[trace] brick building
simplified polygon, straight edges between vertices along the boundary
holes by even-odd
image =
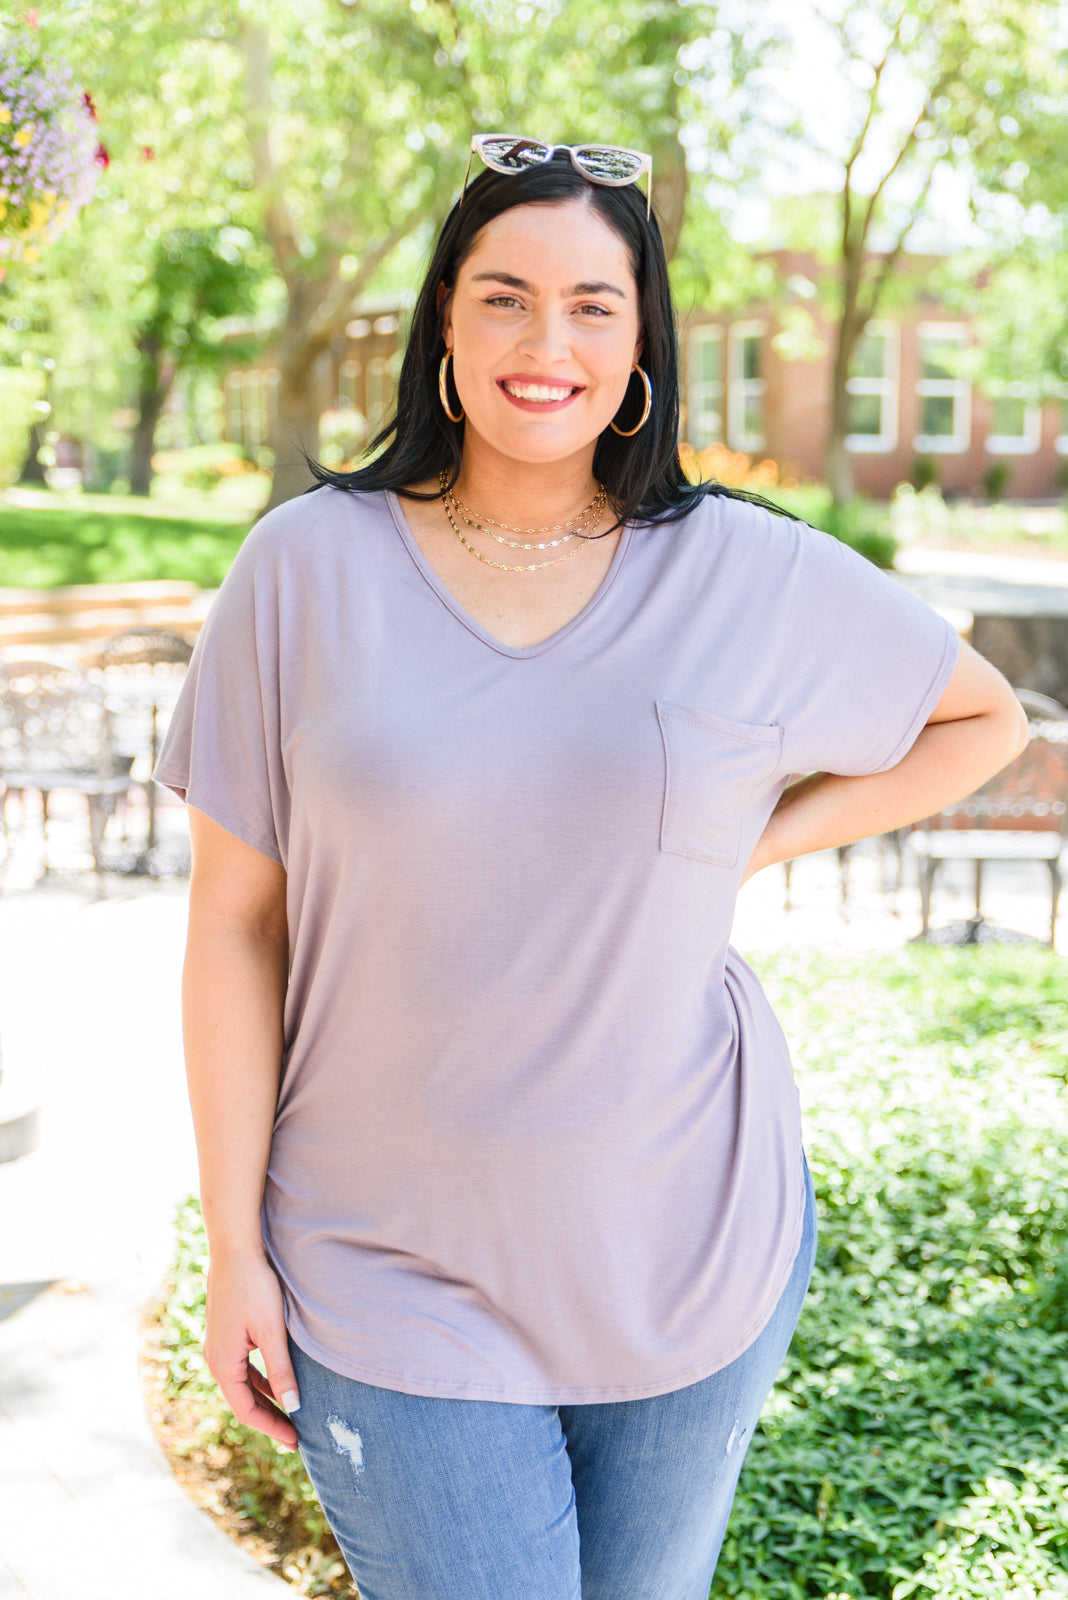
[[[976,344],[970,318],[948,310],[923,284],[936,260],[914,257],[906,266],[917,282],[913,297],[869,324],[857,350],[849,383],[852,430],[847,440],[858,492],[874,499],[887,499],[899,482],[913,478],[920,456],[945,493],[981,497],[993,479],[1001,478],[1000,491],[1015,499],[1045,499],[1063,494],[1068,453],[1068,401],[1034,406],[1019,392],[985,393],[962,372],[959,358]],[[829,431],[834,330],[822,315],[814,257],[784,251],[772,253],[778,289],[774,299],[731,315],[694,311],[681,329],[683,353],[683,433],[698,448],[720,441],[735,450],[776,460],[786,473],[809,479],[822,479]]]

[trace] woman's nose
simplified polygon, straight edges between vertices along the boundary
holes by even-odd
[[[546,308],[533,313],[520,342],[520,351],[534,361],[545,364],[567,360],[571,354],[569,332],[565,317]]]

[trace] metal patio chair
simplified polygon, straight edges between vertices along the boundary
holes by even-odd
[[[105,825],[117,797],[129,788],[132,779],[116,760],[110,738],[109,716],[102,688],[90,684],[78,664],[42,659],[0,662],[0,775],[4,780],[4,832],[8,791],[38,791],[42,801],[42,867],[48,873],[49,800],[55,790],[83,793],[88,806],[91,853],[98,876],[103,872],[101,852]]]

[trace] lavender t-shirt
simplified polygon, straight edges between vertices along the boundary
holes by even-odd
[[[710,497],[677,525],[625,528],[604,584],[581,613],[548,640],[526,649],[503,645],[464,611],[426,563],[393,496],[322,489],[270,512],[249,535],[210,612],[157,767],[157,777],[232,833],[286,867],[291,956],[282,1078],[263,1204],[263,1231],[295,1343],[336,1372],[406,1393],[547,1404],[652,1396],[699,1380],[739,1356],[767,1323],[799,1247],[803,1202],[801,1127],[787,1044],[754,974],[727,942],[744,865],[789,775],[818,770],[857,775],[889,769],[908,751],[952,674],[958,639],[944,619],[832,537],[736,501]]]

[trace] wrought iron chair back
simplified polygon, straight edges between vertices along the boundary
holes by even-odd
[[[104,690],[90,683],[78,665],[42,659],[0,663],[0,776],[5,782],[3,818],[6,835],[6,798],[8,791],[36,790],[41,794],[46,870],[47,860],[48,801],[52,790],[73,789],[85,795],[89,806],[91,846],[97,871],[101,870],[100,849],[106,818],[116,796],[127,789],[131,780],[115,760],[110,734],[109,715]]]
[[[171,630],[160,628],[142,628],[127,631],[113,637],[100,649],[96,664],[102,671],[139,667],[148,667],[163,674],[169,669],[181,672],[187,667],[193,648],[189,640]]]

